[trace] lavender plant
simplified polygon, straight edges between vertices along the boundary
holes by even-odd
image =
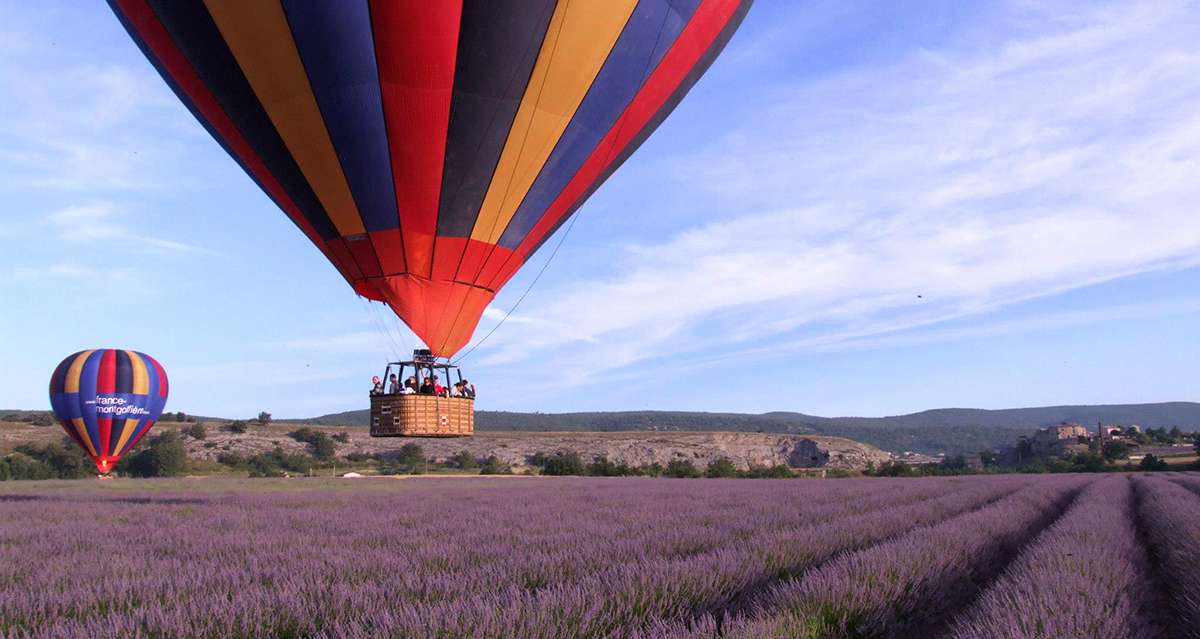
[[[1149,609],[1156,596],[1145,549],[1140,542],[1134,519],[1134,501],[1131,483],[1127,477],[1112,477],[1090,484],[1063,517],[1031,544],[1005,573],[954,626],[953,639],[1055,639],[1063,637],[1087,637],[1097,639],[1150,639],[1164,635]]]
[[[843,556],[795,580],[783,583],[762,599],[757,618],[734,620],[727,637],[864,637],[913,636],[924,633],[973,596],[984,582],[1004,567],[1007,558],[1056,518],[1088,479],[1058,476],[1044,479],[986,507],[925,528],[914,530],[896,539]]]
[[[1181,636],[1200,637],[1200,494],[1169,480],[1156,477],[1136,477],[1134,481],[1138,498],[1138,513],[1144,520],[1150,552],[1158,562],[1169,592],[1170,603],[1175,616],[1176,628]]]

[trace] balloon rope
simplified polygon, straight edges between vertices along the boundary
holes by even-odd
[[[544,274],[566,240],[580,215],[578,213],[572,217],[562,236],[547,260],[527,288],[499,322],[482,338],[461,355],[451,363],[455,365],[461,362],[488,339],[512,314],[519,306]]]
[[[511,315],[526,297],[547,269],[562,246],[574,225],[583,212],[581,208],[570,216],[570,221],[561,238],[548,259],[529,286],[505,315],[485,336],[472,346],[462,355],[452,362],[456,364],[462,361],[489,338]],[[616,143],[627,122],[622,119],[607,153],[609,158],[604,165],[610,164],[616,152]],[[669,13],[664,15],[663,21],[656,36],[655,46],[652,51],[656,50],[661,43]],[[642,76],[643,83],[647,80],[651,71],[651,64],[653,55],[647,59]],[[506,264],[508,259],[512,258],[511,254],[502,264]],[[511,187],[511,175],[509,184]],[[490,252],[487,259],[491,257]]]
[[[390,349],[395,357],[399,359],[398,347],[391,335],[381,323],[376,309],[369,302],[358,296],[360,303],[363,307],[366,314],[374,325],[376,333],[384,337],[386,341],[381,342],[383,346]]]

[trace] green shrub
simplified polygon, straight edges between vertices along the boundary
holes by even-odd
[[[637,474],[652,477],[660,477],[665,473],[665,469],[659,462],[653,462],[648,464],[643,464],[637,468]]]
[[[664,476],[678,478],[693,478],[700,477],[701,473],[689,459],[673,459],[668,465],[664,473]]]
[[[235,420],[227,424],[223,427],[229,432],[236,434],[242,434],[247,432],[247,425],[245,421],[241,420]]]
[[[336,451],[336,445],[332,439],[324,432],[308,427],[303,427],[288,434],[297,441],[308,444],[312,447],[314,456],[320,460],[329,460],[335,457]]]
[[[178,433],[169,431],[160,434],[150,439],[148,445],[135,454],[127,456],[118,463],[116,471],[139,477],[166,477],[183,475],[186,469],[187,456],[183,441]]]
[[[0,459],[0,480],[33,480],[54,478],[54,473],[47,464],[21,453],[17,452]]]
[[[350,443],[350,437],[347,432],[343,431],[336,434],[330,438],[336,442],[345,444]]]
[[[704,474],[708,478],[734,478],[739,476],[738,470],[731,460],[726,457],[721,457],[712,461],[708,464]]]
[[[507,475],[512,474],[511,466],[501,460],[496,455],[490,455],[483,463],[480,468],[480,475]]]
[[[197,440],[205,440],[207,436],[207,432],[205,426],[201,423],[197,422],[187,427],[182,430],[185,434]]]
[[[542,467],[542,474],[556,476],[575,476],[587,474],[587,469],[578,453],[571,450],[563,450],[545,458]]]
[[[216,459],[218,463],[237,469],[248,469],[248,459],[244,456],[237,453],[229,452],[222,452],[217,455]]]
[[[1138,469],[1142,471],[1165,471],[1170,469],[1170,465],[1165,460],[1161,459],[1156,456],[1148,453],[1141,461],[1138,466]]]
[[[451,466],[459,469],[466,470],[474,469],[479,467],[478,461],[469,451],[463,450],[451,457],[448,461]]]
[[[787,465],[773,465],[771,466],[754,466],[739,475],[748,478],[768,478],[772,479],[789,478],[796,476]],[[831,470],[830,473],[836,472]]]
[[[44,465],[48,470],[50,478],[72,479],[91,476],[96,473],[95,466],[91,459],[69,438],[64,437],[61,443],[50,443],[42,446],[27,444],[17,446],[15,451]],[[21,472],[38,472],[22,467]]]

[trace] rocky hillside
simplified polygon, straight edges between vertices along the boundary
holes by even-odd
[[[364,429],[315,426],[328,434],[347,433],[350,442],[337,444],[337,456],[342,458],[356,452],[386,456],[394,454],[406,443],[418,443],[429,457],[442,461],[464,449],[479,458],[494,455],[518,468],[526,465],[529,457],[539,452],[549,454],[566,449],[577,451],[586,462],[599,455],[607,456],[610,461],[634,466],[656,462],[665,465],[675,458],[689,459],[701,469],[716,458],[727,457],[739,467],[785,465],[795,468],[861,469],[869,462],[880,463],[888,459],[888,454],[872,446],[837,437],[766,433],[710,432],[482,432],[467,438],[425,439],[395,438],[371,438]],[[302,424],[274,423],[267,426],[250,425],[246,433],[236,434],[224,430],[219,423],[206,423],[207,437],[201,441],[185,435],[190,458],[215,460],[220,453],[230,452],[248,456],[272,450],[276,445],[290,452],[306,452],[308,446],[287,436]],[[56,441],[63,436],[59,427],[41,427],[20,423],[0,422],[0,455],[19,443]],[[166,423],[156,426],[156,431],[179,429],[179,424]]]
[[[747,414],[657,411],[566,413],[528,413],[476,411],[476,428],[480,431],[630,431],[686,432],[722,431],[826,435],[852,439],[895,452],[914,451],[931,454],[974,452],[1012,445],[1022,435],[1032,434],[1039,428],[1067,421],[1093,426],[1099,421],[1108,424],[1137,424],[1143,427],[1179,427],[1186,431],[1200,430],[1200,402],[1169,402],[1153,404],[1062,406],[993,410],[949,408],[889,417],[823,417],[791,412],[775,412],[756,415]],[[365,427],[369,420],[368,411],[360,410],[321,416],[304,422]]]

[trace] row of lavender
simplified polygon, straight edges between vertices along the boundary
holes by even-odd
[[[1109,477],[1090,483],[1075,497],[1071,478],[1033,486],[988,507],[855,553],[777,586],[761,598],[751,614],[660,630],[659,635],[675,637],[836,637],[947,636],[956,639],[1015,639],[1073,637],[1105,638],[1200,637],[1200,477],[1170,474],[1162,477]],[[1014,549],[1030,542],[1010,563]]]
[[[363,492],[323,490],[267,495],[250,493],[106,496],[98,500],[47,493],[0,499],[0,637],[119,636],[705,637],[814,636],[879,636],[936,631],[960,636],[1068,636],[1074,627],[1091,636],[1151,636],[1160,622],[1145,604],[1157,595],[1133,515],[1199,541],[1195,520],[1200,498],[1182,486],[1200,479],[1126,479],[1064,476],[814,482],[590,480],[423,481]],[[1062,584],[1080,587],[1128,624],[1090,625],[1094,609],[1071,611],[1078,625],[1038,625],[1052,610],[1006,619],[1009,601],[1047,601]],[[1197,561],[1195,556],[1170,557],[1156,550],[1154,559],[1166,568]],[[1174,593],[1200,593],[1185,577],[1171,582]],[[1105,549],[1065,555],[1061,548]],[[1176,597],[1181,616],[1190,600],[1188,596]],[[1190,511],[1171,500],[1194,500]]]
[[[207,636],[247,635],[562,636],[629,635],[666,620],[681,622],[727,606],[743,592],[803,570],[847,549],[861,548],[997,500],[1029,483],[1024,477],[986,480],[934,479],[904,482],[865,480],[830,482],[684,482],[628,480],[498,480],[490,484],[434,480],[363,493],[305,492],[297,494],[172,495],[98,500],[37,496],[0,503],[0,624],[0,632],[13,636],[75,636],[99,632]]]

